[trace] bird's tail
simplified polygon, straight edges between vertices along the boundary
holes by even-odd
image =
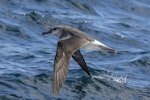
[[[117,51],[113,49],[110,47],[109,47],[102,43],[96,40],[94,40],[93,45],[94,43],[97,47],[98,46],[99,49],[103,51],[109,52],[116,53]]]
[[[100,50],[108,52],[116,53],[117,51],[105,45],[99,45],[98,48],[99,46]]]

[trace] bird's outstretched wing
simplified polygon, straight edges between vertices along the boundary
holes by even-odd
[[[66,78],[68,71],[70,60],[71,57],[74,52],[76,51],[83,45],[88,41],[80,37],[74,36],[73,37],[66,40],[63,40],[58,42],[56,54],[54,62],[53,80],[53,95],[57,95],[59,90],[62,86]]]
[[[91,76],[90,72],[83,57],[80,51],[81,50],[78,50],[75,52],[74,53],[72,56],[73,58],[80,66],[89,76]]]

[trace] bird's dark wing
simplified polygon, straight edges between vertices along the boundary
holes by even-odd
[[[68,68],[70,60],[70,55],[72,54],[66,53],[63,49],[63,43],[59,42],[58,42],[56,54],[54,64],[53,80],[53,95],[57,95],[59,90],[62,86],[62,84],[63,84],[68,72]]]
[[[53,78],[53,95],[57,95],[59,90],[62,86],[66,78],[68,72],[69,62],[70,64],[70,59],[73,53],[76,51],[83,45],[87,42],[86,40],[76,36],[73,36],[73,37],[66,40],[61,40],[63,41],[58,42],[56,54],[54,62],[54,69],[53,73],[54,71]]]
[[[72,56],[73,58],[81,67],[89,76],[91,76],[90,72],[83,57],[80,51],[81,50],[78,50],[75,52],[74,53]]]

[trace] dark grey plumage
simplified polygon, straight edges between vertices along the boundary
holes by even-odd
[[[62,86],[66,78],[68,71],[70,60],[72,56],[73,58],[80,66],[90,77],[91,75],[89,71],[85,61],[80,51],[80,48],[93,49],[103,50],[111,52],[116,52],[116,51],[109,47],[108,47],[100,42],[94,39],[85,33],[79,30],[69,26],[62,26],[60,25],[53,28],[49,31],[48,32],[44,32],[43,35],[45,34],[49,34],[50,33],[55,35],[59,37],[60,39],[60,41],[58,42],[55,59],[54,62],[53,80],[53,94],[56,95],[57,95],[59,90]]]
[[[66,40],[61,40],[63,41],[58,42],[56,54],[54,64],[54,70],[53,81],[54,79],[53,84],[53,94],[56,95],[57,95],[58,91],[62,86],[62,84],[63,84],[68,72],[68,69],[70,61],[71,56],[73,55],[75,51],[77,51],[85,42],[86,44],[86,40],[83,40],[82,38],[75,36]],[[77,42],[75,41],[80,41],[81,44],[80,45],[75,43]],[[76,53],[75,52],[74,59],[79,60],[79,58],[75,57]],[[75,45],[72,45],[73,44]]]

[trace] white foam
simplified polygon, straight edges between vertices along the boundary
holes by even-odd
[[[92,78],[102,79],[106,79],[105,78],[101,76],[97,76],[93,75]]]
[[[117,77],[119,76],[115,77],[114,76],[113,81],[114,81],[118,83],[127,83],[127,76],[124,77],[122,76]]]
[[[93,74],[92,78],[103,79],[110,81],[113,81],[118,83],[125,84],[127,83],[127,75],[125,76],[120,76],[116,74],[110,74],[112,75],[100,76],[94,76]]]

